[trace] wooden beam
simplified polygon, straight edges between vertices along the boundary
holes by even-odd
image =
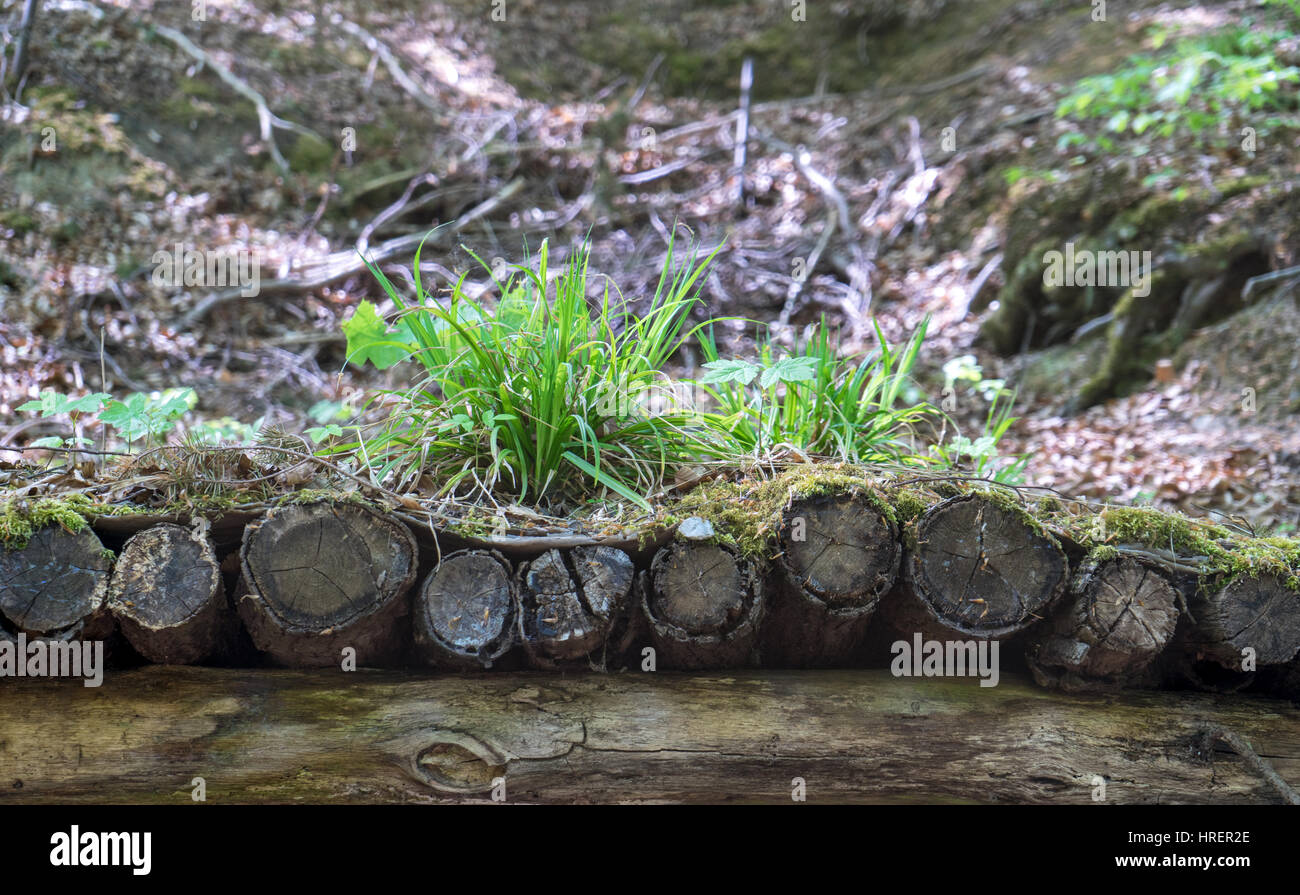
[[[1100,696],[1048,692],[1006,675],[997,687],[980,687],[974,679],[895,678],[886,671],[830,671],[673,673],[415,675],[390,672],[276,671],[154,666],[109,675],[101,688],[85,688],[80,680],[0,680],[0,803],[188,803],[196,777],[202,777],[211,803],[490,801],[494,778],[504,777],[507,802],[790,802],[794,778],[804,779],[809,803],[975,802],[1092,804],[1104,778],[1106,803],[1281,803],[1279,789],[1214,732],[1231,730],[1292,786],[1300,779],[1300,708],[1282,701],[1188,693],[1128,693]]]

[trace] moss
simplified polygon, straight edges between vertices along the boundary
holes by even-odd
[[[1120,555],[1119,551],[1113,547],[1108,545],[1098,545],[1091,549],[1085,558],[1085,564],[1092,563],[1098,564],[1117,559]]]
[[[931,493],[913,487],[901,487],[889,494],[896,512],[897,521],[903,525],[917,519],[922,515],[936,502],[937,498]]]
[[[861,496],[894,524],[898,526],[898,517],[893,505],[871,482],[863,470],[847,465],[810,464],[790,468],[762,481],[747,479],[736,481],[721,479],[702,484],[674,504],[668,506],[656,521],[662,523],[698,516],[711,522],[717,533],[715,540],[735,547],[746,557],[764,556],[769,552],[786,508],[795,500],[852,493]]]
[[[1128,545],[1155,551],[1197,565],[1203,575],[1223,583],[1239,575],[1274,575],[1282,579],[1290,589],[1300,591],[1300,539],[1274,537],[1246,537],[1219,525],[1148,507],[1109,507],[1094,515],[1079,517],[1066,521],[1063,526],[1088,552],[1090,558],[1105,560],[1118,555],[1114,545]]]
[[[308,135],[300,135],[288,155],[289,166],[294,172],[311,174],[327,172],[335,157],[335,148],[321,139]]]
[[[1119,542],[1140,545],[1144,547],[1169,550],[1177,554],[1209,554],[1214,548],[1214,539],[1228,537],[1229,533],[1221,527],[1203,523],[1180,514],[1143,507],[1110,507],[1095,516],[1093,523],[1100,542]]]
[[[275,499],[274,504],[279,505],[290,503],[302,504],[319,502],[342,503],[353,503],[374,506],[357,491],[339,491],[327,489],[320,489],[304,488],[284,495]]]
[[[1038,500],[1035,509],[1036,513],[1047,516],[1053,516],[1064,511],[1064,505],[1057,497],[1050,495],[1045,495]]]
[[[74,494],[63,497],[49,497],[32,500],[9,498],[0,503],[0,543],[8,550],[23,549],[36,531],[51,525],[58,525],[68,532],[78,532],[87,527],[87,516],[93,505],[89,498],[81,494]]]

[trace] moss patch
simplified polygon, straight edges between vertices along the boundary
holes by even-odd
[[[785,510],[794,500],[853,493],[859,495],[897,526],[898,516],[892,504],[861,468],[840,464],[810,464],[789,468],[767,479],[716,480],[702,484],[665,509],[657,521],[667,524],[673,524],[691,516],[703,517],[714,525],[717,541],[736,547],[743,555],[750,558],[766,556],[770,553]]]
[[[10,498],[0,502],[0,542],[8,551],[25,548],[34,533],[47,526],[58,525],[68,532],[75,533],[84,529],[88,524],[86,516],[94,504],[81,493],[62,497],[30,500]]]

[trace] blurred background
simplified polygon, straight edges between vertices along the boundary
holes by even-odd
[[[954,427],[930,434],[942,446],[962,432],[969,468],[1002,468],[1028,454],[1017,480],[1076,493],[1231,517],[1264,533],[1293,533],[1300,518],[1299,354],[1300,2],[1061,2],[1057,0],[582,2],[515,0],[356,3],[9,0],[0,6],[0,445],[18,447],[66,434],[67,420],[17,410],[44,392],[158,395],[193,388],[183,426],[211,441],[247,439],[269,424],[294,432],[351,418],[391,374],[347,363],[343,325],[363,299],[393,311],[363,257],[405,289],[421,238],[420,279],[431,292],[456,283],[491,300],[490,266],[523,262],[547,239],[555,265],[589,236],[594,290],[609,281],[633,305],[652,296],[673,233],[716,255],[694,315],[732,318],[714,331],[728,356],[752,356],[758,336],[789,347],[824,320],[847,355],[906,340],[929,318],[909,397],[943,407]],[[1047,254],[1126,252],[1136,279],[1045,276]],[[232,257],[257,266],[257,288],[186,274],[186,258]],[[1016,419],[996,443],[971,447],[1009,405]],[[693,376],[704,359],[689,345],[669,360],[672,372]]]

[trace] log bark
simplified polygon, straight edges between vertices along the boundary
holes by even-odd
[[[230,643],[233,620],[214,547],[205,529],[163,523],[130,537],[120,554],[109,585],[107,601],[127,641],[144,659],[163,664],[194,664],[217,656]]]
[[[112,567],[112,556],[89,528],[73,533],[55,526],[48,526],[35,532],[24,548],[13,550],[0,548],[0,611],[12,631],[60,639],[100,639],[112,632],[112,619],[103,609]]]
[[[1074,690],[1160,683],[1156,660],[1172,640],[1179,618],[1179,595],[1167,578],[1151,565],[1126,557],[1102,562],[1087,562],[1075,573],[1065,605],[1049,622],[1033,630],[1026,647],[1026,657],[1035,680],[1044,686]]]
[[[1205,734],[1214,726],[1234,731],[1292,786],[1300,777],[1300,708],[1278,700],[1126,691],[1103,695],[1051,693],[1009,676],[993,689],[970,680],[896,679],[884,671],[739,671],[723,675],[659,674],[499,674],[420,676],[395,672],[265,671],[153,666],[109,676],[95,691],[67,681],[6,680],[0,690],[4,748],[0,753],[0,803],[190,803],[194,777],[204,777],[208,803],[489,802],[493,780],[504,777],[504,800],[515,803],[750,802],[790,804],[794,777],[804,779],[809,803],[1022,803],[1091,805],[1102,781],[1106,804],[1279,804],[1278,791],[1225,744],[1212,749]]]
[[[243,590],[236,605],[255,646],[277,663],[290,666],[330,666],[344,661],[343,649],[352,648],[359,665],[381,665],[395,660],[404,651],[409,633],[404,623],[410,607],[404,597],[418,574],[415,542],[405,525],[359,504],[318,502],[310,504],[288,504],[271,510],[246,530],[241,555]]]
[[[468,669],[489,668],[506,658],[516,643],[516,583],[508,562],[495,551],[463,550],[446,556],[427,577],[415,600],[415,644],[426,663],[436,667]]]
[[[642,601],[659,667],[677,669],[738,668],[754,663],[764,605],[760,580],[753,566],[727,545],[677,540],[659,552],[652,562],[647,585],[642,588]]]
[[[1196,624],[1187,642],[1196,660],[1209,660],[1230,671],[1241,672],[1248,655],[1256,667],[1280,665],[1290,662],[1300,654],[1300,594],[1288,588],[1284,579],[1275,574],[1264,574],[1254,577],[1242,574],[1217,587],[1197,588],[1190,596],[1188,604]]]
[[[889,608],[893,627],[908,638],[915,632],[934,639],[1007,639],[1043,619],[1067,585],[1068,563],[1060,544],[1050,535],[1031,526],[1016,513],[981,495],[971,494],[946,499],[932,507],[914,523],[915,545],[904,564],[905,586]]]
[[[902,553],[896,525],[858,492],[796,500],[785,510],[779,534],[778,577],[763,620],[761,656],[764,667],[829,667],[849,662],[862,643],[880,598],[894,586]]]
[[[579,547],[567,552],[552,550],[521,567],[516,614],[517,635],[533,667],[551,669],[576,662],[591,663],[601,670],[607,666],[609,639],[614,628],[626,625],[635,575],[634,564],[625,552],[606,547]]]

